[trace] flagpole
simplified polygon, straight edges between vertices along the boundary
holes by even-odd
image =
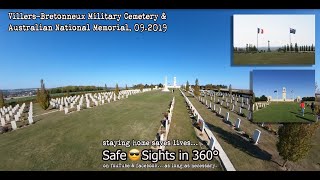
[[[258,34],[259,34],[257,30],[257,52],[258,50]]]
[[[290,43],[289,46],[291,52],[291,29],[289,29],[289,41]]]

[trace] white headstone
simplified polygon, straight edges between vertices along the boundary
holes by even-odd
[[[225,121],[229,121],[229,112],[226,113]]]
[[[1,118],[1,125],[4,126],[5,126],[5,122],[4,118]]]
[[[77,105],[77,111],[80,111],[81,109],[80,105]]]
[[[68,108],[65,108],[64,110],[66,115],[68,112]]]
[[[30,126],[33,122],[33,120],[32,116],[29,116],[28,119]]]
[[[240,128],[241,120],[240,118],[237,118],[235,125],[236,128]]]
[[[221,115],[221,106],[219,109],[219,113],[217,114]]]
[[[204,132],[205,126],[205,121],[201,119],[200,121],[201,125],[200,127],[202,134]]]
[[[167,133],[169,129],[168,120],[165,120],[165,127]]]
[[[9,114],[6,114],[6,121],[10,121],[10,119]]]
[[[63,111],[63,105],[60,105],[60,111]]]
[[[261,131],[257,129],[254,131],[253,138],[254,144],[258,144],[259,139],[260,137]]]
[[[13,130],[16,130],[17,128],[16,121],[11,121],[11,125]]]
[[[242,111],[242,108],[240,106],[239,108],[239,112],[241,115]]]
[[[215,141],[212,136],[211,138],[210,136],[210,141],[209,146],[210,150],[214,150],[215,145]]]

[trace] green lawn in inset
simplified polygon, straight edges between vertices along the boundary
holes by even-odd
[[[264,108],[254,112],[253,115],[253,121],[256,122],[265,122],[265,123],[269,122],[273,123],[294,122],[313,122],[315,121],[315,117],[312,113],[312,112],[311,108],[306,106],[305,109],[304,116],[301,115],[301,109],[299,105],[299,103],[289,102],[273,102],[268,106]]]
[[[315,54],[313,53],[287,53],[271,52],[268,52],[264,53],[253,53],[255,54],[247,53],[233,53],[233,64],[236,65],[290,65],[288,64],[295,65],[311,65],[315,64]]]

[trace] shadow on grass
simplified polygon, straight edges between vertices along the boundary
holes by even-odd
[[[297,115],[295,116],[306,121],[313,122],[315,122],[315,118],[314,120],[306,118],[300,115],[302,114],[298,113],[295,113],[297,112],[290,111],[290,113]],[[312,116],[312,113],[308,112],[304,114],[306,115],[311,114]]]
[[[235,134],[233,134],[224,130],[221,128],[213,125],[207,122],[208,123],[206,123],[210,130],[214,131],[214,132],[218,133],[219,137],[221,138],[229,144],[238,149],[246,153],[251,156],[258,158],[262,160],[271,160],[272,155],[265,151],[261,149],[257,146],[252,144],[241,137]]]

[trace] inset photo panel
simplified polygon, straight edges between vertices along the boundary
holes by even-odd
[[[299,65],[310,66],[315,64],[315,15],[233,15],[233,56],[232,65],[238,66],[255,65]]]
[[[260,123],[286,123],[297,122],[308,123],[316,121],[315,102],[315,70],[253,70],[252,75],[252,79],[254,99],[252,110],[253,110],[253,122]]]

